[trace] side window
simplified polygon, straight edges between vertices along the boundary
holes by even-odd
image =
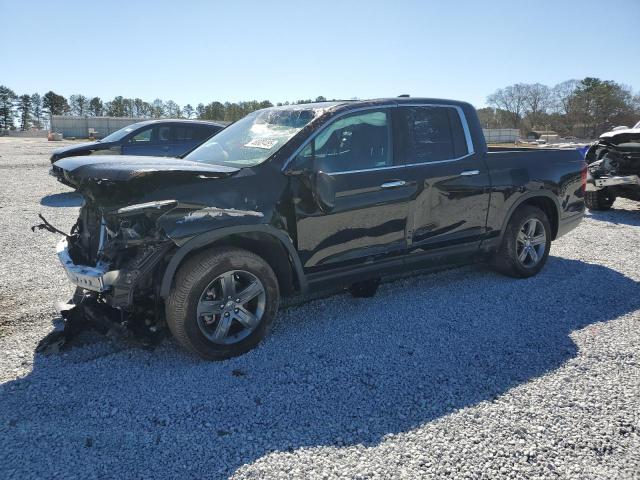
[[[171,134],[172,127],[168,126],[160,126],[158,129],[158,142],[161,143],[168,143],[172,141],[172,137]]]
[[[199,141],[203,141],[221,130],[219,127],[211,127],[203,125],[199,125],[194,128],[194,135],[193,139]]]
[[[313,157],[314,170],[330,173],[354,170],[363,170],[393,165],[391,133],[389,114],[385,111],[368,112],[356,114],[341,118],[335,121],[322,131],[299,155],[298,162],[308,164],[310,157]]]
[[[129,143],[133,143],[137,144],[142,143],[149,143],[151,142],[153,127],[148,128],[143,130],[137,133],[129,139]]]
[[[176,126],[172,127],[174,140],[180,142],[189,141],[194,138],[194,127],[190,126],[185,126],[179,125],[181,126]]]
[[[409,107],[403,110],[407,123],[408,142],[407,149],[407,163],[426,163],[443,160],[448,160],[458,158],[468,153],[464,133],[459,115],[456,109],[449,107],[436,107],[427,106],[423,107]]]

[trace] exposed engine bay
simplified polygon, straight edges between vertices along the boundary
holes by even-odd
[[[109,214],[85,202],[81,208],[79,218],[69,234],[58,244],[58,255],[66,270],[68,276],[77,287],[75,295],[67,304],[58,306],[64,322],[63,330],[54,332],[43,340],[38,347],[39,351],[58,351],[82,331],[89,329],[113,337],[138,340],[144,347],[154,345],[164,334],[163,308],[157,291],[159,283],[157,276],[163,272],[160,267],[175,244],[160,232],[154,220],[163,213],[163,207],[170,207],[176,204],[147,205],[143,208],[131,211],[120,209]],[[42,217],[44,223],[35,227],[62,234]]]
[[[622,128],[603,134],[588,150],[585,157],[588,165],[587,206],[593,210],[603,210],[609,208],[617,196],[634,200],[640,200],[640,122],[633,128]]]

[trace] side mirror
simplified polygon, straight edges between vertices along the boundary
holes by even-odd
[[[311,183],[313,195],[316,202],[322,211],[326,213],[330,212],[335,206],[335,183],[333,177],[321,171],[312,174]]]

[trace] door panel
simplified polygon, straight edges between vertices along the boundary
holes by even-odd
[[[312,197],[311,192],[307,192],[306,201],[297,202],[296,214],[297,218],[298,246],[304,268],[311,272],[342,265],[346,263],[357,263],[403,253],[406,248],[406,231],[409,200],[415,192],[416,183],[404,180],[404,185],[390,188],[383,188],[382,184],[401,181],[404,177],[405,168],[395,168],[385,170],[339,174],[329,174],[333,180],[336,194],[335,207],[327,213],[321,211]]]
[[[411,176],[422,186],[412,207],[412,223],[411,250],[438,248],[468,242],[479,242],[486,231],[486,222],[490,191],[489,187],[490,181],[487,169],[482,159],[474,155],[465,159],[449,162],[408,167],[412,172]],[[471,172],[473,175],[460,175],[464,172]]]
[[[415,194],[416,184],[406,177],[406,168],[394,164],[392,129],[390,109],[380,109],[351,114],[334,120],[322,130],[297,158],[295,163],[309,168],[313,172],[323,172],[329,180],[330,190],[334,195],[332,208],[328,208],[314,197],[313,175],[296,177],[293,187],[296,213],[298,247],[305,270],[310,273],[338,267],[347,264],[358,264],[405,252],[409,199]]]
[[[476,248],[486,231],[486,223],[490,193],[490,178],[483,156],[475,153],[472,145],[467,141],[465,133],[466,122],[458,108],[446,106],[416,106],[400,108],[398,117],[403,119],[400,134],[406,147],[403,151],[408,176],[419,186],[417,195],[411,206],[409,243],[411,252],[417,252],[467,243]]]

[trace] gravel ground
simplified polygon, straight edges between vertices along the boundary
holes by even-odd
[[[68,230],[75,219],[77,198],[47,175],[48,153],[55,145],[42,140],[0,138],[0,380],[0,478],[301,478],[640,478],[640,210],[637,203],[618,200],[611,212],[590,215],[578,229],[553,245],[548,265],[536,278],[515,281],[477,265],[383,284],[375,299],[356,299],[341,294],[282,311],[269,338],[259,348],[237,359],[216,363],[202,362],[167,341],[152,352],[90,336],[81,345],[57,356],[34,355],[34,347],[52,328],[54,301],[67,299],[72,292],[54,255],[55,235],[29,231],[40,211],[55,225]]]

